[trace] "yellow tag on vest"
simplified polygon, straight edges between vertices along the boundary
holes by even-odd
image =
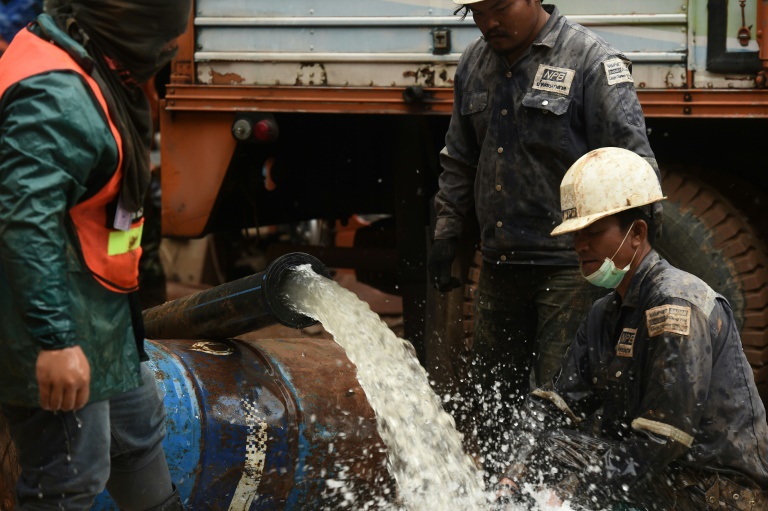
[[[127,231],[116,230],[109,233],[108,250],[108,256],[112,256],[124,254],[139,248],[141,241],[143,230],[143,224],[142,224]]]

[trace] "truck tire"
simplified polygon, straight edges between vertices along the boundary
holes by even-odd
[[[768,286],[768,251],[747,218],[720,192],[691,175],[676,171],[664,172],[662,189],[668,200],[664,202],[664,216],[662,236],[656,243],[657,251],[673,265],[700,277],[729,301],[740,331],[745,353],[753,369],[757,385],[764,402],[768,402]]]
[[[745,353],[752,367],[759,392],[764,403],[768,403],[768,285],[768,251],[747,218],[736,209],[730,200],[713,188],[692,176],[677,172],[665,172],[661,186],[668,200],[664,202],[663,236],[655,243],[656,250],[674,266],[698,276],[727,299],[732,309],[740,332]],[[475,255],[466,277],[464,312],[464,333],[470,346],[473,333],[473,297],[478,282],[482,258],[479,250]]]

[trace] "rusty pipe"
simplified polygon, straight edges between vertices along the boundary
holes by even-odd
[[[312,511],[324,509],[363,509],[353,504],[385,499],[395,494],[394,481],[387,471],[386,449],[376,429],[376,417],[356,377],[356,369],[340,345],[322,339],[235,339],[191,343],[186,340],[147,341],[146,348],[150,359],[148,363],[162,392],[166,411],[166,432],[163,447],[171,474],[187,511],[241,510],[256,511]],[[97,499],[90,511],[105,511],[117,509],[105,490]],[[345,481],[343,486],[334,490],[327,480]]]
[[[222,339],[229,338],[278,323],[294,328],[304,328],[317,322],[313,319],[293,310],[283,289],[284,279],[292,270],[301,265],[309,264],[317,274],[330,278],[329,270],[316,258],[308,254],[296,252],[284,255],[275,260],[262,272],[147,309],[143,313],[146,337],[150,339]]]

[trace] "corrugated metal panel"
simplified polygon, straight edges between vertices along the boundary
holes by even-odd
[[[257,2],[241,0],[200,0],[197,5],[195,60],[198,64],[198,82],[212,84],[271,85],[394,86],[423,85],[451,87],[456,64],[464,48],[480,35],[471,18],[463,20],[452,14],[454,5],[444,0],[342,0],[319,2],[315,0],[292,0],[284,2]],[[564,0],[556,4],[569,18],[590,28],[627,54],[635,63],[635,75],[649,86],[676,86],[679,67],[685,64],[687,53],[687,15],[682,3],[672,4],[666,0],[649,0],[626,2],[611,0]],[[447,52],[435,54],[433,34],[436,28],[450,33],[450,47]],[[653,68],[645,69],[646,64],[652,64]]]
[[[198,17],[216,16],[264,17],[297,16],[374,16],[408,16],[451,15],[454,9],[453,3],[449,0],[196,0],[196,12]]]

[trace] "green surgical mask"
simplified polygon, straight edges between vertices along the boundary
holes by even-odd
[[[614,289],[619,285],[630,268],[632,262],[637,254],[637,249],[630,262],[624,268],[620,269],[615,266],[613,259],[621,248],[626,240],[634,224],[634,221],[624,238],[614,254],[611,258],[606,258],[600,268],[590,275],[581,274],[587,281],[596,286],[610,289]]]

